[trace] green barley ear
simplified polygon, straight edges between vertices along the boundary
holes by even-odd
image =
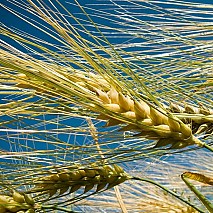
[[[37,193],[46,194],[50,197],[54,196],[55,197],[60,196],[66,193],[67,194],[73,193],[81,188],[84,188],[83,194],[81,196],[90,191],[94,188],[96,188],[96,193],[105,188],[108,189],[121,183],[129,179],[130,177],[120,166],[116,165],[111,166],[109,165],[98,165],[98,166],[91,164],[90,166],[86,167],[80,165],[76,168],[58,169],[56,172],[52,171],[52,174],[46,175],[43,177],[33,180],[35,187],[30,191]]]

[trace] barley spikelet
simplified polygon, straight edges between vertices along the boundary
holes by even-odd
[[[29,196],[31,195],[23,194],[18,193],[20,192],[14,191],[13,190],[12,196],[6,195],[0,195],[0,212],[2,213],[17,212],[22,213],[20,212],[30,213],[34,213],[34,200]]]
[[[94,164],[90,165],[92,166],[86,168],[84,167],[80,167],[73,169],[62,169],[52,172],[44,177],[39,178],[34,181],[35,187],[32,191],[36,192],[40,192],[44,194],[48,194],[51,197],[57,194],[61,195],[65,193],[72,193],[76,191],[82,187],[84,187],[84,191],[83,194],[92,190],[96,185],[96,192],[100,191],[105,188],[108,189],[123,182],[129,178],[129,177],[120,166],[116,165],[111,166],[107,165],[98,166]]]

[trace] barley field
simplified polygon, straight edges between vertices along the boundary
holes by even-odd
[[[0,98],[0,213],[28,213],[67,212],[74,213],[83,212],[162,213],[213,213],[213,60],[213,5],[210,1],[198,0],[102,0],[88,1],[84,0],[5,0],[0,3]]]

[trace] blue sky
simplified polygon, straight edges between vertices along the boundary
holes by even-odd
[[[118,6],[112,6],[112,3],[110,3],[110,0],[93,0],[92,2],[89,0],[80,0],[78,1],[81,5],[86,7],[86,11],[90,12],[91,17],[94,21],[95,22],[99,22],[100,24],[107,25],[114,27],[116,27],[116,25],[106,19],[106,18],[102,18],[94,16],[95,12],[95,10],[101,10],[110,13],[115,14],[117,13],[112,11],[114,10],[119,11]],[[16,28],[27,32],[33,35],[39,36],[45,39],[50,39],[49,37],[34,28],[24,21],[19,19],[19,18],[12,14],[8,11],[1,7],[0,8],[0,22],[7,26]],[[76,6],[74,6],[74,0],[61,0],[60,2],[73,14],[77,17],[87,20],[87,18],[86,17],[82,15],[82,11]],[[5,1],[1,2],[6,6],[16,11],[26,15],[29,16],[29,13],[25,12],[16,6],[5,0]],[[137,8],[132,10],[128,8],[128,4],[132,6],[131,7],[135,6],[133,4],[129,4],[127,0],[121,1],[114,0],[116,1],[113,1],[117,4],[126,5],[125,8],[131,12],[132,11],[136,11],[139,15],[141,9],[137,9]],[[211,0],[191,0],[189,1],[182,1],[184,2],[190,2],[206,4],[211,4]],[[146,10],[147,14],[148,14],[155,11],[147,10]],[[149,20],[150,18],[143,17],[142,19],[145,20]],[[21,2],[23,1],[13,1],[22,5]],[[31,15],[30,17],[36,20],[35,16]],[[167,7],[166,3],[163,7],[165,8]],[[92,7],[92,10],[87,9]],[[53,3],[57,4],[54,0]],[[107,15],[103,14],[104,17]],[[24,0],[23,2],[28,2]],[[170,1],[166,1],[164,2],[168,2]],[[178,9],[178,5],[177,3],[177,7]],[[63,11],[62,9],[59,11]],[[47,3],[48,1],[44,2]],[[141,10],[143,13],[144,11]],[[109,17],[110,19],[110,14]]]

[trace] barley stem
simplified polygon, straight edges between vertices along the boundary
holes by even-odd
[[[190,190],[194,192],[197,197],[203,204],[208,210],[210,213],[213,212],[213,204],[208,200],[207,199],[204,195],[202,195],[200,191],[196,189],[196,187],[187,180],[186,177],[185,178],[183,173],[181,176],[182,179],[185,183],[190,189]]]
[[[154,181],[149,179],[136,177],[132,177],[132,180],[137,180],[147,182],[152,184],[162,189],[166,192],[172,195],[183,202],[187,204],[201,213],[205,213],[204,211],[199,208],[195,206],[191,203],[188,201],[184,199],[180,196],[174,192],[165,187],[158,183]]]
[[[203,143],[202,147],[204,147],[210,151],[213,152],[213,147],[208,145],[209,144]]]

